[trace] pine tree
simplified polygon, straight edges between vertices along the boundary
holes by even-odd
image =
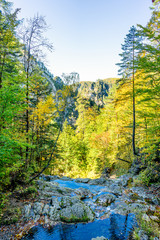
[[[122,75],[122,78],[119,83],[120,83],[120,88],[126,81],[132,82],[132,99],[133,115],[132,142],[133,150],[133,154],[136,155],[135,138],[136,117],[135,100],[135,75],[137,67],[137,63],[136,59],[138,54],[139,53],[138,48],[140,44],[141,38],[138,33],[135,27],[133,26],[132,26],[129,31],[129,32],[126,36],[124,43],[122,46],[122,51],[124,51],[120,54],[121,58],[121,63],[116,64],[120,67],[119,72],[120,75]]]

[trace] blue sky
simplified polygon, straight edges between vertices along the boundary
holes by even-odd
[[[93,81],[110,77],[117,77],[118,67],[114,65],[121,60],[117,54],[121,53],[121,44],[123,43],[125,35],[128,33],[130,26],[138,24],[146,25],[151,15],[151,10],[148,8],[153,5],[151,0],[15,0],[11,0],[14,4],[14,8],[21,8],[20,18],[29,18],[38,13],[46,17],[46,21],[50,28],[46,34],[49,39],[53,44],[54,48],[54,52],[47,54],[47,68],[55,75],[61,76],[62,73],[69,73],[74,71],[80,73],[80,81]]]

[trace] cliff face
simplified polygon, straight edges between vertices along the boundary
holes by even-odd
[[[98,80],[95,82],[80,82],[78,85],[77,92],[77,96],[80,97],[87,99],[91,102],[90,103],[94,105],[95,104],[101,107],[105,106],[104,105],[104,100],[108,95],[111,85],[108,80],[110,80],[111,79],[108,79],[104,80]]]
[[[73,95],[67,98],[67,103],[68,103],[64,112],[62,113],[61,113],[64,117],[70,123],[68,124],[74,125],[78,116],[78,112],[76,109],[76,103],[79,98],[84,99],[87,104],[91,107],[96,105],[98,108],[102,108],[105,104],[105,100],[108,96],[113,84],[115,84],[116,78],[109,78],[107,79],[102,80],[98,80],[95,82],[91,82],[87,81],[83,82],[79,82],[75,84]],[[61,78],[60,77],[56,77],[53,79],[53,83],[55,87],[56,91],[57,91],[63,88],[63,84],[64,84]]]
[[[109,78],[102,80],[98,80],[95,82],[91,82],[87,81],[76,83],[75,92],[75,96],[83,98],[89,101],[91,104],[92,105],[96,104],[98,106],[103,107],[105,103],[104,102],[105,98],[108,96],[109,92],[116,80],[116,78]],[[62,89],[63,86],[63,82],[60,77],[55,77],[53,80],[54,85],[56,89],[57,90]]]

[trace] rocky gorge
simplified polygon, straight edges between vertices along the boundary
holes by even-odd
[[[73,179],[68,177],[50,176],[42,175],[40,179],[36,181],[39,197],[33,202],[25,203],[23,211],[23,215],[26,222],[32,219],[35,223],[42,222],[43,224],[36,226],[30,230],[26,236],[22,238],[23,240],[32,239],[53,239],[60,240],[64,239],[68,240],[72,240],[111,239],[133,239],[133,231],[138,225],[136,218],[140,214],[142,221],[148,223],[152,222],[158,229],[159,225],[159,195],[153,193],[152,189],[140,186],[136,186],[133,184],[136,177],[129,174],[127,174],[115,179],[107,178],[90,179],[88,178],[83,179],[81,178]],[[147,234],[143,229],[139,229],[137,233],[138,239],[144,240],[150,239],[158,240],[156,233],[151,239]]]

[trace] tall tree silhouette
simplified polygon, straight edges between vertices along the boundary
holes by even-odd
[[[138,54],[139,50],[138,50],[140,45],[141,39],[141,38],[138,33],[137,29],[133,26],[132,26],[129,31],[129,32],[126,36],[124,43],[122,46],[122,53],[118,55],[122,56],[121,57],[121,62],[117,64],[120,68],[118,72],[120,73],[118,74],[123,76],[122,77],[119,83],[120,83],[119,88],[124,82],[128,81],[132,83],[132,98],[133,114],[132,141],[133,150],[133,154],[136,155],[135,138],[136,118],[135,99],[135,75],[137,67],[137,63],[136,58]]]

